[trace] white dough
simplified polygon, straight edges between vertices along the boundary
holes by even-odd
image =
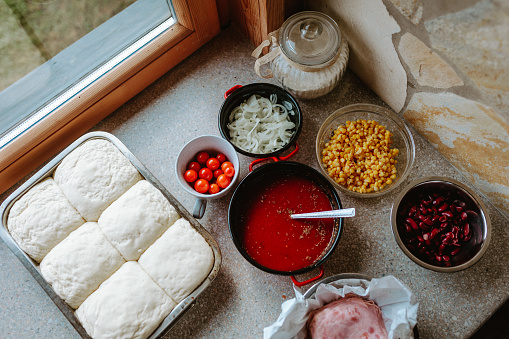
[[[84,223],[85,221],[71,204],[65,196],[52,178],[47,178],[35,185],[20,198],[15,202],[10,210],[7,221],[7,227],[12,237],[17,243],[21,249],[37,262],[40,262],[49,251],[70,233]]]
[[[119,268],[125,263],[118,251],[109,243],[95,222],[88,222],[81,226],[51,250],[41,262],[40,269],[43,276],[51,285],[57,294],[69,304],[74,309],[78,308],[82,302]]]
[[[126,263],[85,300],[76,311],[76,315],[89,335],[94,339],[111,338],[146,338],[153,332],[177,304],[143,271],[137,262],[131,261]]]
[[[86,221],[97,221],[101,213],[116,199],[142,178],[139,172],[121,152],[109,141],[102,139],[92,139],[85,142],[70,153],[65,157],[55,171],[54,178],[68,199],[83,217]]]
[[[214,256],[212,250],[204,238],[184,219],[178,219],[152,246],[151,245],[139,259],[139,264],[148,274],[171,298],[177,302],[181,301],[203,282],[208,275],[213,266]]]
[[[160,191],[146,180],[142,180],[137,183],[107,208],[100,217],[98,222],[99,226],[107,238],[126,260],[138,260],[141,254],[173,224],[179,217],[177,212]]]

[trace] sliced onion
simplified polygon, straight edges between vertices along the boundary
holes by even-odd
[[[253,95],[241,104],[232,110],[230,114],[228,128],[231,140],[238,147],[248,152],[256,154],[264,154],[271,153],[285,146],[290,140],[294,133],[295,124],[290,120],[289,115],[294,115],[293,107],[290,102],[284,100],[283,105],[277,103],[277,95],[271,94],[270,99],[257,95]]]

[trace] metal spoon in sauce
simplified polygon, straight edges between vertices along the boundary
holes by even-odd
[[[294,214],[290,215],[291,219],[296,219],[319,218],[333,218],[354,217],[355,215],[355,208],[346,208],[348,209],[343,209],[327,211],[315,212],[298,214]]]

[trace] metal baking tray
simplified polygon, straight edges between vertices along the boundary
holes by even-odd
[[[168,191],[127,148],[121,141],[111,134],[104,132],[92,132],[82,136],[66,148],[10,195],[0,206],[1,219],[0,236],[6,244],[32,275],[80,335],[84,338],[90,338],[75,315],[73,310],[63,299],[58,296],[51,286],[40,273],[37,263],[24,252],[13,239],[7,228],[7,218],[12,205],[33,186],[47,177],[52,176],[55,169],[68,154],[84,142],[91,139],[106,139],[115,145],[129,160],[138,170],[144,178],[158,188],[175,208],[181,217],[187,219],[190,223],[204,238],[212,249],[214,256],[213,268],[205,280],[188,296],[176,306],[149,338],[160,338],[172,328],[177,322],[194,304],[197,297],[208,287],[218,274],[222,259],[218,244],[208,231],[190,214],[176,198],[171,195]]]

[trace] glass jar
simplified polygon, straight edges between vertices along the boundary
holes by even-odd
[[[269,34],[269,40],[264,42],[253,52],[253,56],[258,57],[263,47],[269,46],[269,53],[256,61],[255,68],[258,74],[264,78],[276,78],[282,87],[298,98],[311,99],[322,96],[330,92],[338,83],[342,77],[347,65],[349,52],[348,44],[335,21],[323,13],[311,11],[304,11],[296,14],[287,19],[278,31]],[[270,63],[271,70],[263,76],[260,71],[261,64]]]

